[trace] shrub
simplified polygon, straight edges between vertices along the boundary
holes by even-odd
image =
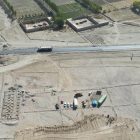
[[[101,6],[89,0],[82,0],[82,1],[85,5],[86,6],[90,8],[90,9],[96,13],[97,13],[101,12],[102,8]]]
[[[60,29],[63,28],[64,24],[64,22],[63,18],[59,17],[55,17],[54,22],[54,23],[57,27],[58,28]]]

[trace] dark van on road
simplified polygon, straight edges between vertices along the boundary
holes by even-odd
[[[52,52],[52,47],[41,47],[39,48],[38,48],[37,52]]]

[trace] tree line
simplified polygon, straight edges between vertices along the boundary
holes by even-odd
[[[134,1],[133,4],[132,10],[138,14],[140,14],[140,1]]]
[[[133,7],[136,8],[140,9],[140,1],[137,1],[133,2]]]
[[[57,14],[59,13],[59,9],[55,3],[51,2],[51,0],[44,0]]]
[[[13,16],[14,14],[16,17],[16,12],[11,4],[6,0],[4,0],[5,3],[10,10],[11,10]]]
[[[63,14],[61,13],[60,12],[58,6],[54,3],[50,1],[52,0],[44,0],[52,9],[53,10],[56,12],[56,16],[53,16],[54,22],[54,26],[58,26],[56,27],[60,29],[61,28],[63,28],[64,24]]]
[[[101,12],[102,8],[101,6],[95,3],[90,0],[82,0],[83,4],[87,7],[91,9],[93,12],[97,13]]]

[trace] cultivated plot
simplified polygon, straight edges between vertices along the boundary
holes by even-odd
[[[71,18],[75,18],[83,15],[87,15],[91,14],[91,11],[88,10],[80,5],[81,4],[75,3],[71,3],[73,4],[67,4],[59,6],[60,14],[61,12],[64,19]]]
[[[90,0],[97,4],[102,5],[104,5],[106,2],[107,1],[101,0]]]
[[[18,18],[26,15],[32,15],[30,16],[34,15],[37,15],[43,13],[42,9],[40,8],[34,0],[19,0],[21,1],[17,0],[8,0],[9,2],[13,7],[17,14],[17,16]]]
[[[57,5],[59,6],[62,5],[68,4],[75,3],[75,0],[50,0],[53,2]]]
[[[109,13],[106,14],[106,15],[115,21],[119,21],[132,20],[139,19],[139,15],[136,14],[132,12],[133,11],[128,8],[125,9],[122,9],[118,11],[113,11]]]

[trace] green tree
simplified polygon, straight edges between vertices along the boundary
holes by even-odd
[[[59,29],[63,28],[64,24],[64,20],[60,17],[56,17],[54,23]]]
[[[82,0],[82,2],[83,2],[85,6],[89,7],[90,9],[96,13],[97,13],[101,12],[102,8],[101,6],[95,3],[90,0]]]
[[[140,1],[134,1],[133,4],[132,10],[138,14],[140,14]]]
[[[59,9],[58,9],[57,5],[49,0],[44,0],[57,14],[59,13]]]
[[[133,4],[134,9],[135,8],[139,8],[140,10],[140,1],[134,1]]]

